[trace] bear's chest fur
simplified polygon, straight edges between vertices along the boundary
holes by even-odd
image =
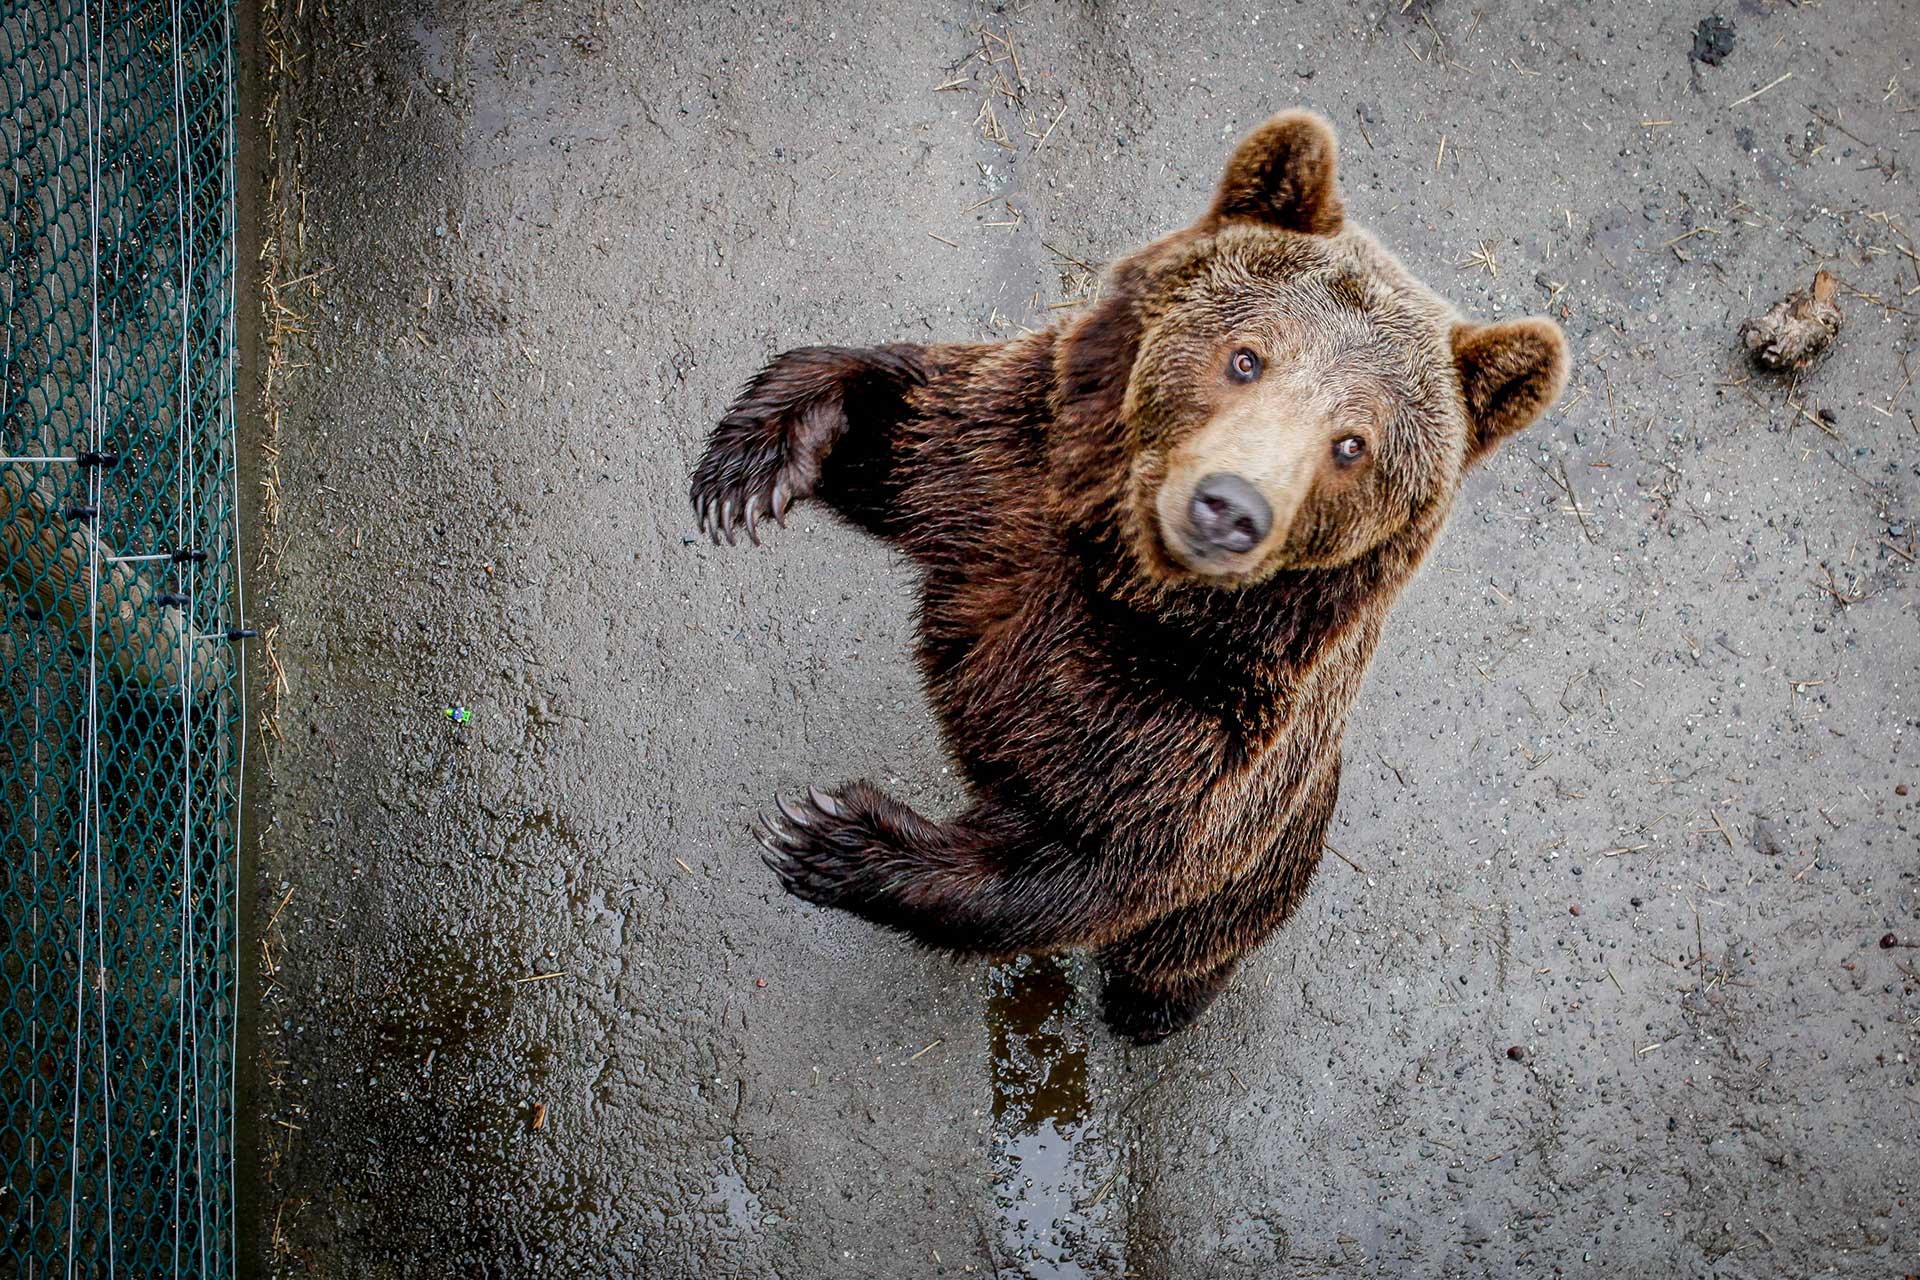
[[[1076,550],[1062,545],[990,574],[959,567],[927,573],[921,595],[919,657],[947,745],[976,792],[1012,798],[1078,842],[1120,849],[1182,850],[1204,861],[1252,865],[1276,849],[1300,803],[1337,769],[1339,737],[1377,638],[1385,601],[1331,612],[1307,602],[1245,597],[1237,609],[1169,618],[1103,597]]]

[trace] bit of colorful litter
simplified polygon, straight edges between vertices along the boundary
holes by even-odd
[[[455,724],[468,724],[472,717],[472,712],[464,706],[452,706],[443,708],[444,715]]]

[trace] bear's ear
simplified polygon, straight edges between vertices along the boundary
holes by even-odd
[[[1468,321],[1456,324],[1452,331],[1452,345],[1470,429],[1465,463],[1470,466],[1484,460],[1506,438],[1534,422],[1551,406],[1564,387],[1568,374],[1569,359],[1566,341],[1558,325],[1548,319],[1533,317],[1505,323],[1483,324]]]
[[[1228,164],[1205,222],[1210,225],[1237,218],[1253,219],[1302,234],[1333,235],[1341,229],[1345,213],[1336,188],[1336,141],[1330,125],[1321,115],[1295,109],[1272,117],[1239,144]]]
[[[1140,300],[1149,290],[1149,273],[1136,257],[1116,264],[1102,287],[1102,297],[1065,329],[1057,348],[1050,405],[1054,424],[1048,438],[1049,471],[1056,501],[1069,526],[1093,525],[1112,502],[1129,471],[1128,434],[1124,427],[1126,396],[1142,339]]]

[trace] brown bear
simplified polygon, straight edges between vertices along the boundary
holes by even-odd
[[[1148,1043],[1189,1025],[1304,896],[1336,804],[1343,728],[1391,605],[1436,540],[1468,468],[1542,414],[1562,390],[1569,362],[1560,329],[1544,318],[1483,325],[1463,318],[1342,213],[1332,132],[1320,117],[1296,110],[1272,118],[1239,145],[1203,218],[1114,263],[1094,304],[1055,328],[1008,342],[801,348],[773,359],[715,427],[690,489],[703,530],[732,542],[809,497],[908,556],[921,573],[918,658],[943,734],[973,794],[970,808],[941,822],[923,816],[863,780],[780,804],[760,839],[784,888],[952,953],[983,956],[1093,948],[1107,976],[1103,1015],[1118,1033]]]

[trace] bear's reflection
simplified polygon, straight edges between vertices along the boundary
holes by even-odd
[[[1087,1027],[1075,1017],[1070,963],[1061,956],[1024,957],[989,969],[986,1008],[992,1068],[992,1163],[1000,1243],[1008,1270],[1014,1274],[1070,1280],[1116,1274],[1124,1264],[1123,1251],[1106,1225],[1114,1154],[1097,1146],[1097,1120],[1089,1103]]]

